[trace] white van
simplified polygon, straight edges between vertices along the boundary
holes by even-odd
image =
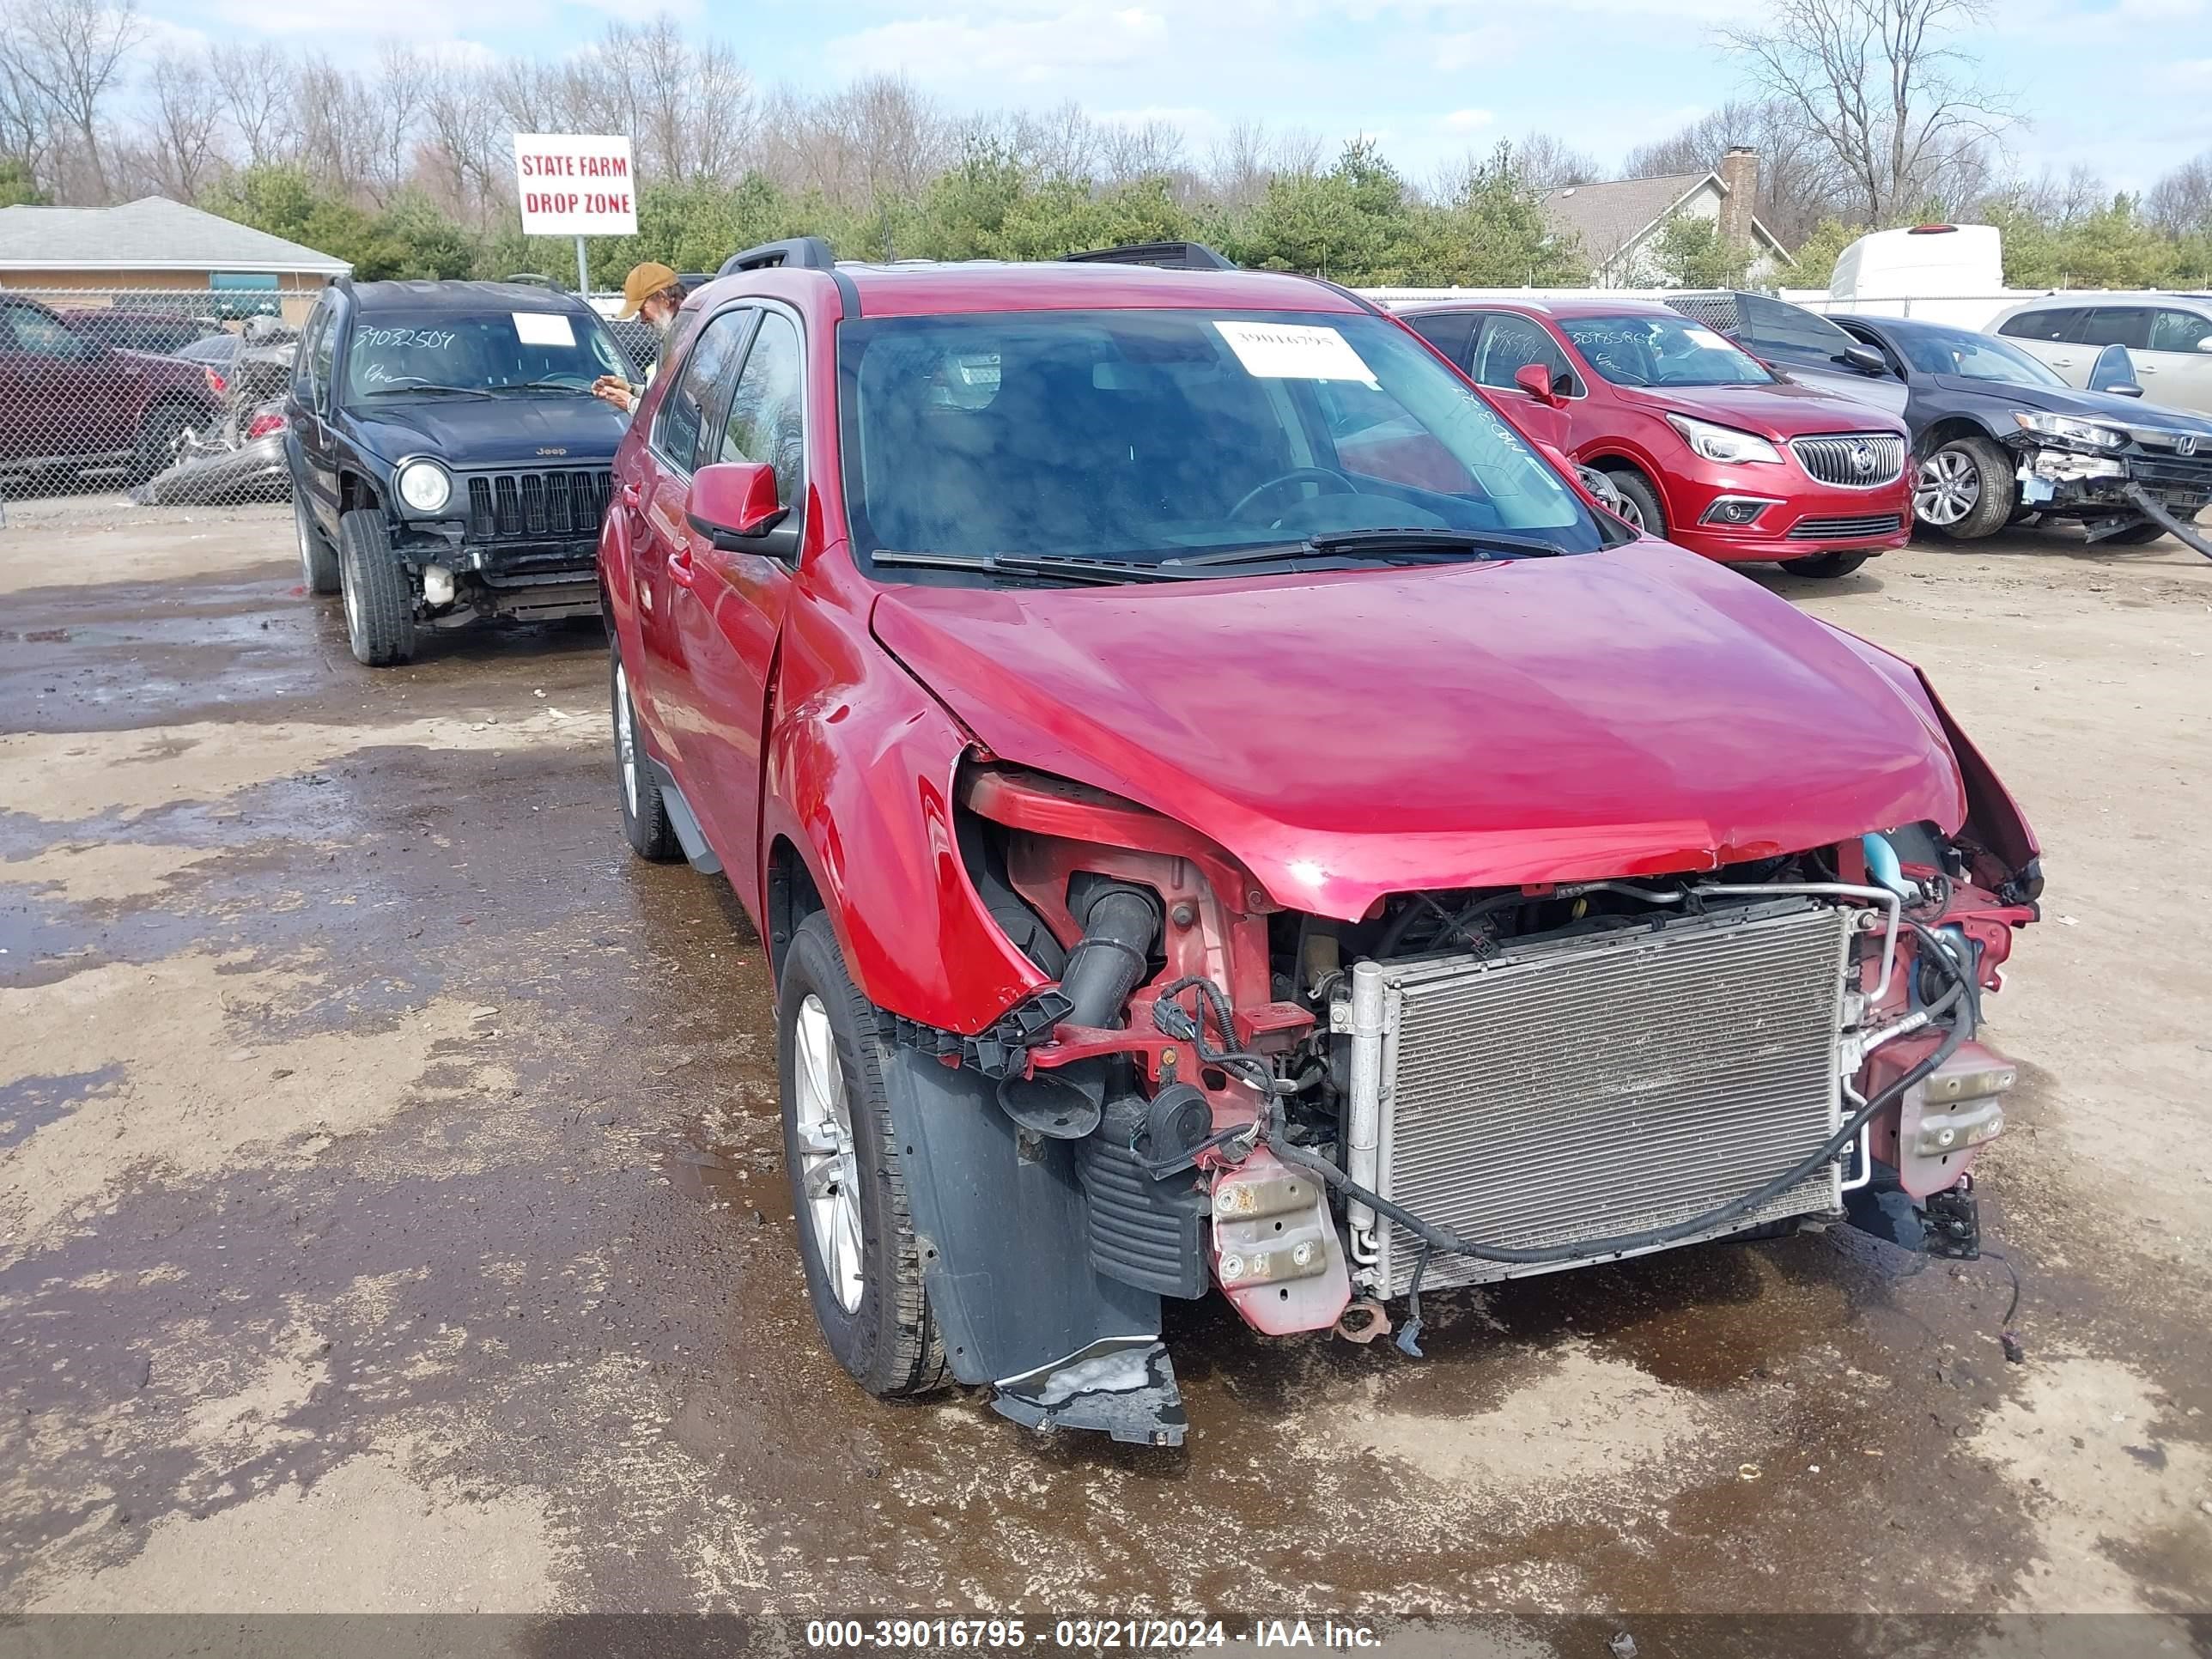
[[[2004,289],[2000,231],[1993,226],[1931,224],[1871,233],[1853,241],[1838,258],[1830,283],[1826,310],[1905,317],[1978,330],[2021,295]]]

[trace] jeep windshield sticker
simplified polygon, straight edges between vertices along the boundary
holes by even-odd
[[[1212,325],[1221,334],[1247,372],[1254,377],[1356,381],[1376,385],[1375,374],[1334,326],[1215,320]]]
[[[525,344],[574,349],[575,341],[569,318],[559,313],[512,313],[512,318],[519,340]]]

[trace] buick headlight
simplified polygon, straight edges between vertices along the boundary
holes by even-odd
[[[450,477],[444,469],[433,460],[417,459],[403,464],[397,475],[396,486],[402,501],[409,508],[422,514],[435,514],[444,509],[453,494]]]
[[[1724,464],[1744,463],[1780,464],[1781,458],[1772,443],[1757,434],[1671,413],[1665,417],[1694,452],[1702,458]]]
[[[2101,449],[2119,449],[2128,443],[2128,434],[2124,430],[2066,416],[2040,411],[2016,411],[2014,417],[2021,428],[2044,436]]]

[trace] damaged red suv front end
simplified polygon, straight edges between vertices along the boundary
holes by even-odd
[[[1912,668],[1717,566],[1609,524],[1401,325],[1336,290],[1289,276],[1065,267],[760,270],[695,295],[658,399],[678,398],[720,316],[763,310],[789,320],[791,420],[738,474],[709,457],[719,434],[640,415],[604,548],[628,827],[640,849],[726,870],[776,961],[787,1128],[811,1293],[830,1347],[876,1393],[915,1393],[950,1370],[1019,1422],[1173,1443],[1184,1423],[1160,1328],[1160,1299],[1223,1294],[1258,1332],[1409,1333],[1420,1294],[1847,1213],[1901,1243],[1965,1255],[1977,1248],[1972,1166],[2000,1128],[2011,1067],[1979,1038],[1979,1011],[2040,890],[2036,844],[2011,800]],[[710,358],[740,453],[764,393],[741,352]],[[1379,433],[1423,465],[1364,471]]]

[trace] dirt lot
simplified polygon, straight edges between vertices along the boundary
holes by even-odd
[[[264,509],[164,516],[81,502],[10,518],[0,560],[0,1610],[1183,1611],[1444,1617],[1474,1611],[2101,1610],[2182,1614],[2212,1607],[2212,882],[2206,861],[2212,566],[2173,544],[2118,552],[2030,532],[1974,552],[1914,550],[1832,585],[1762,577],[1812,610],[1922,661],[2023,800],[2045,842],[2049,915],[2018,949],[1993,1036],[2024,1064],[2012,1130],[1985,1165],[1991,1236],[2024,1278],[2025,1364],[2001,1357],[2005,1268],[1923,1265],[1843,1229],[1773,1244],[1717,1246],[1440,1299],[1425,1364],[1324,1338],[1264,1343],[1211,1307],[1170,1313],[1194,1431],[1177,1455],[1029,1437],[963,1394],[898,1410],[860,1397],[813,1337],[779,1158],[763,956],[721,882],[632,861],[616,827],[599,640],[571,629],[441,639],[410,669],[372,674],[350,661],[333,611],[300,595],[287,516]]]

